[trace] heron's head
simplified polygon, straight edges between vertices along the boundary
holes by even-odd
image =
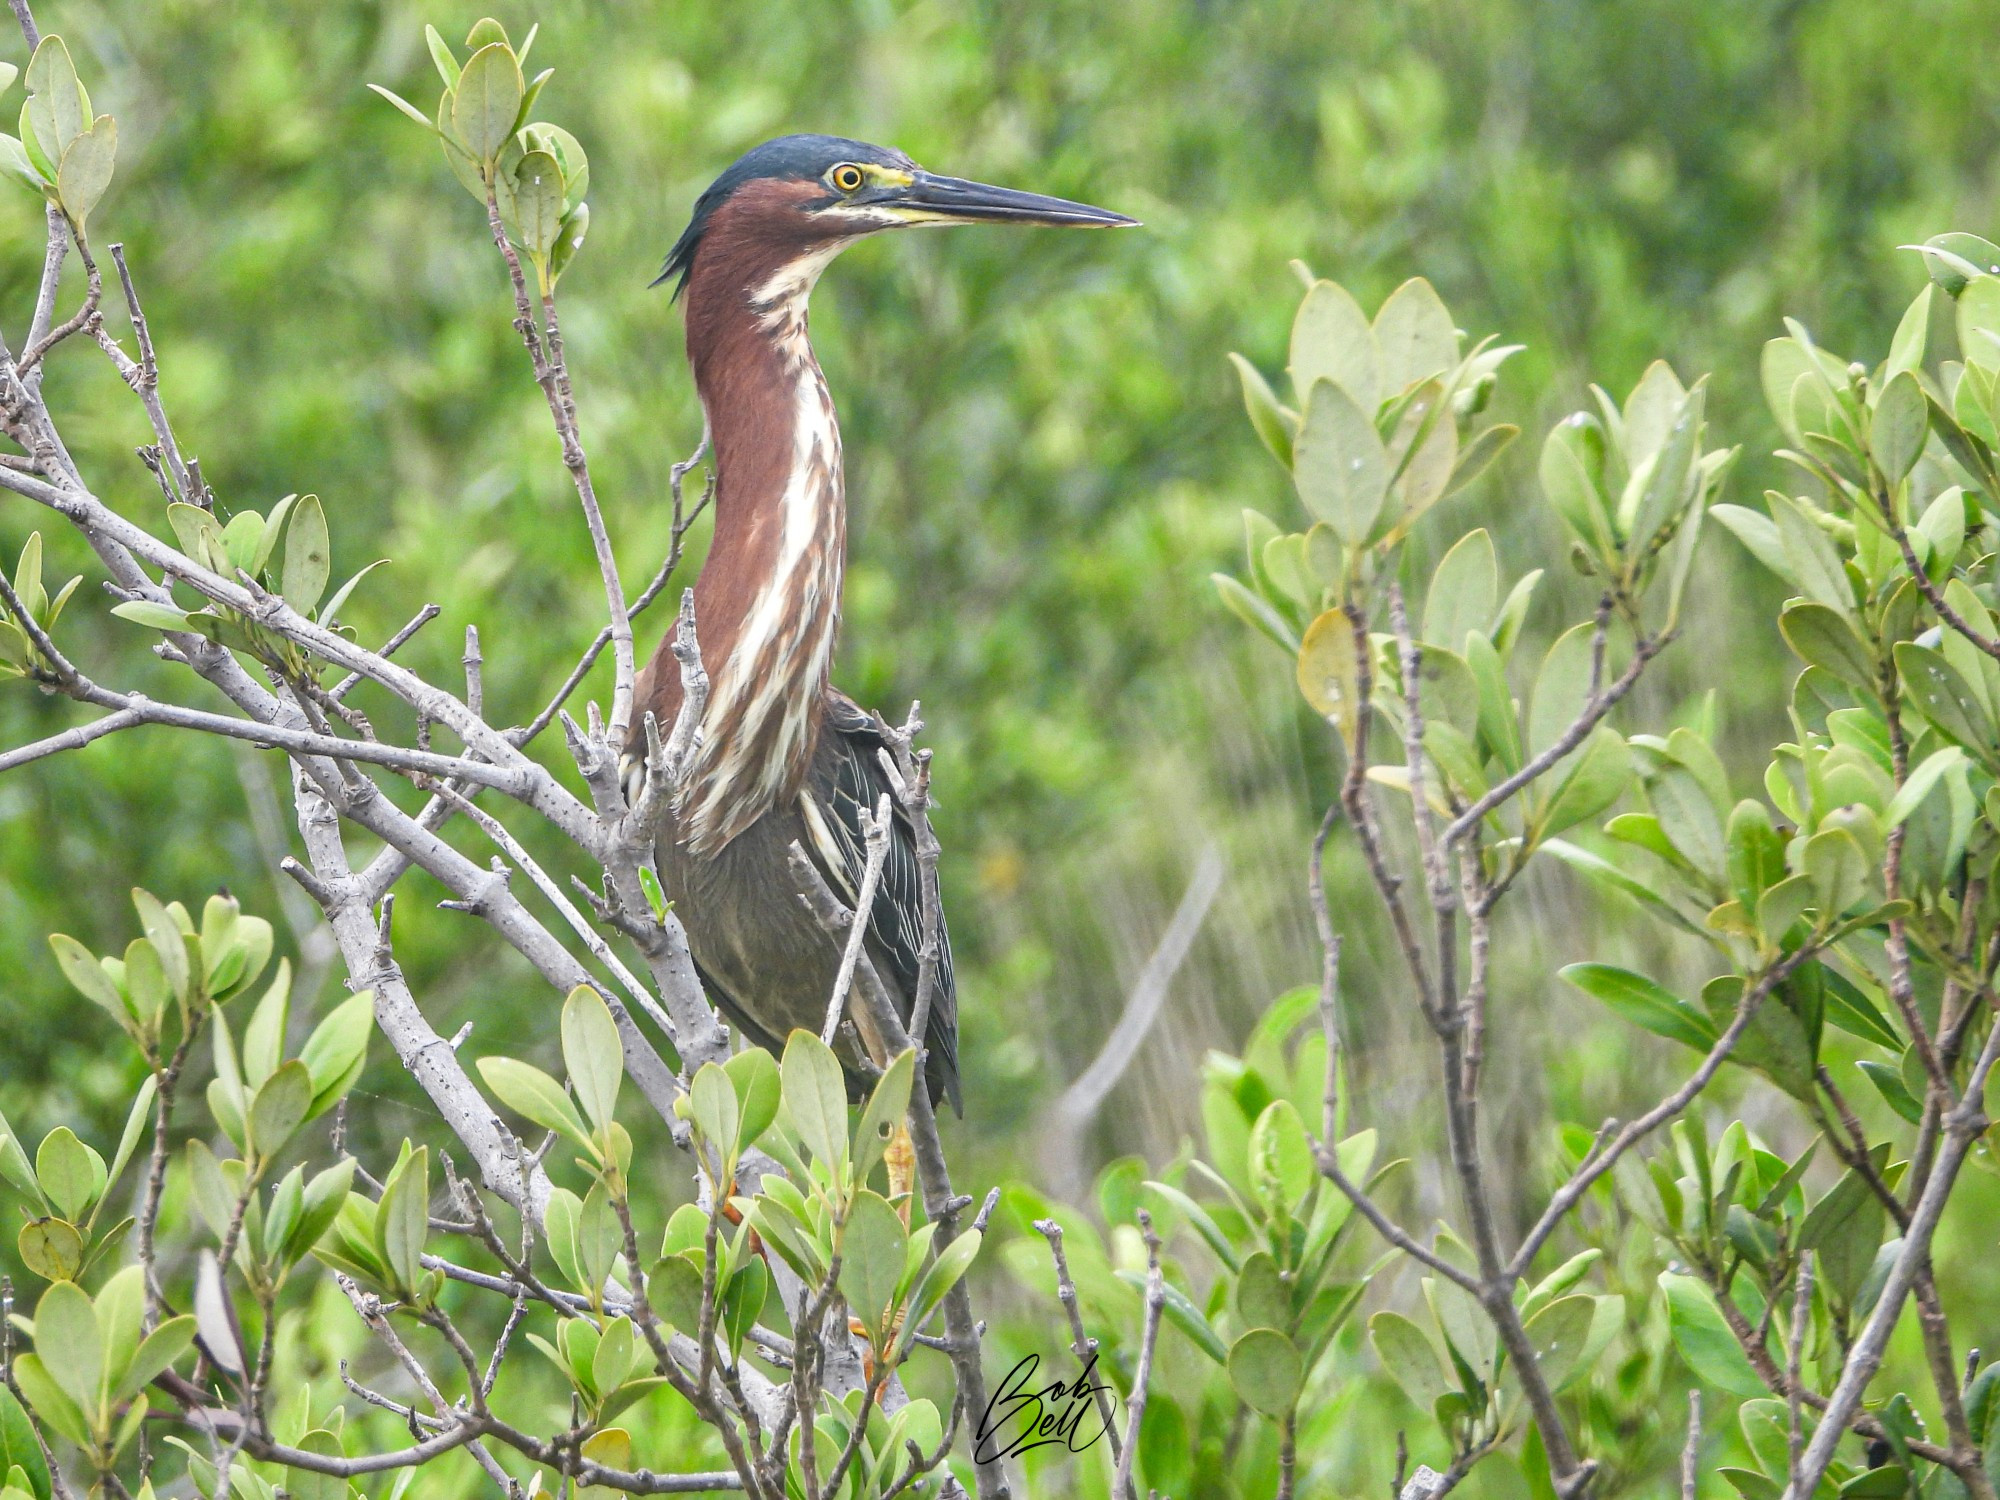
[[[727,169],[698,199],[690,223],[668,255],[659,281],[678,277],[677,297],[699,263],[741,264],[752,290],[756,279],[793,272],[810,279],[839,250],[858,238],[888,229],[973,223],[1095,228],[1130,227],[1138,222],[1121,214],[1064,199],[932,174],[898,151],[840,137],[800,133],[758,145]]]

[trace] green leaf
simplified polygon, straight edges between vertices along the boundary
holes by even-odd
[[[1560,977],[1601,1001],[1616,1014],[1632,1024],[1705,1053],[1714,1046],[1718,1033],[1708,1017],[1643,975],[1604,963],[1577,963],[1559,970]]]
[[[638,1350],[631,1319],[622,1316],[607,1321],[592,1358],[590,1370],[593,1383],[600,1394],[608,1394],[618,1389],[631,1373]]]
[[[1726,526],[1760,563],[1783,580],[1797,588],[1798,582],[1774,521],[1762,514],[1746,507],[1728,504],[1718,504],[1710,507],[1709,513]]]
[[[1231,353],[1228,357],[1236,369],[1241,383],[1246,410],[1253,429],[1269,451],[1289,470],[1293,461],[1293,443],[1298,417],[1280,404],[1265,379],[1250,362],[1238,354]]]
[[[1293,1313],[1291,1291],[1269,1251],[1258,1250],[1245,1260],[1234,1289],[1234,1307],[1245,1327],[1290,1328]]]
[[[1625,450],[1632,472],[1636,474],[1642,465],[1664,450],[1679,415],[1684,412],[1688,392],[1667,361],[1655,359],[1646,369],[1627,397],[1622,412]]]
[[[738,1099],[728,1077],[719,1064],[709,1062],[702,1065],[693,1078],[690,1089],[690,1101],[693,1121],[703,1135],[723,1156],[726,1164],[734,1155],[739,1132],[740,1110]]]
[[[449,46],[433,25],[426,25],[425,32],[428,49],[445,87],[454,90],[460,81],[460,68]]]
[[[1184,1333],[1219,1366],[1227,1364],[1227,1349],[1201,1312],[1187,1296],[1170,1281],[1163,1284],[1163,1311],[1165,1318]],[[1147,1285],[1147,1273],[1129,1269],[1121,1269],[1116,1273],[1119,1280],[1143,1292]]]
[[[326,1015],[309,1035],[297,1058],[310,1074],[314,1094],[306,1119],[316,1118],[332,1107],[357,1081],[366,1062],[367,1047],[374,1030],[374,999],[372,991],[363,990],[345,1000]]]
[[[286,1468],[285,1490],[288,1500],[348,1500],[352,1487],[347,1479],[306,1469]],[[295,1446],[302,1451],[330,1459],[342,1459],[345,1455],[339,1436],[326,1428],[314,1428],[301,1435]]]
[[[96,1440],[77,1403],[68,1396],[35,1353],[18,1355],[14,1367],[15,1377],[29,1405],[44,1422],[70,1441],[81,1447],[91,1448]]]
[[[1847,617],[1826,606],[1810,602],[1797,602],[1784,609],[1779,618],[1779,630],[1796,655],[1808,665],[1819,667],[1848,684],[1875,696],[1877,689],[1877,672],[1872,658]]]
[[[1317,381],[1325,378],[1345,390],[1354,404],[1372,415],[1380,399],[1379,359],[1373,332],[1364,312],[1343,287],[1323,279],[1312,284],[1298,309],[1290,337],[1290,373],[1296,398],[1303,406]]]
[[[1719,1312],[1707,1287],[1691,1276],[1663,1271],[1658,1279],[1667,1301],[1670,1326],[1675,1345],[1691,1370],[1704,1382],[1737,1397],[1750,1398],[1766,1395],[1766,1389]]]
[[[0,172],[11,177],[39,195],[43,193],[47,182],[33,163],[21,140],[14,136],[0,133]]]
[[[178,999],[185,1004],[190,994],[191,973],[187,945],[182,929],[170,911],[148,892],[134,888],[132,898],[148,940],[153,944],[170,987]]]
[[[186,1145],[190,1184],[197,1209],[213,1233],[220,1237],[226,1233],[242,1179],[242,1163],[233,1161],[226,1167],[202,1139],[195,1138]],[[236,1174],[232,1180],[227,1169],[234,1169]]]
[[[337,623],[341,612],[356,589],[367,576],[379,567],[387,565],[389,559],[378,559],[361,569],[340,586],[318,611],[316,620],[323,625],[330,627]]]
[[[312,1105],[314,1093],[311,1075],[302,1063],[294,1059],[283,1064],[256,1090],[247,1121],[251,1145],[259,1157],[267,1160],[281,1151],[304,1121]]]
[[[28,96],[23,114],[24,144],[31,140],[46,163],[58,161],[71,143],[91,125],[89,102],[65,45],[59,35],[45,35],[31,57],[24,82]],[[56,174],[52,167],[43,174],[53,180]]]
[[[553,155],[540,150],[526,152],[512,174],[511,194],[514,224],[522,246],[531,256],[545,257],[552,252],[561,228],[564,206],[564,185],[561,171]]]
[[[1259,1200],[1274,1218],[1295,1213],[1319,1177],[1310,1144],[1297,1108],[1287,1099],[1279,1099],[1262,1109],[1250,1135],[1249,1158],[1252,1184]]]
[[[244,1032],[241,1058],[246,1081],[253,1088],[262,1084],[283,1062],[284,1045],[290,1010],[290,972],[288,960],[281,960],[277,977],[253,1012]]]
[[[867,1327],[870,1340],[880,1347],[887,1331],[897,1289],[904,1271],[908,1235],[895,1209],[882,1196],[864,1188],[854,1199],[842,1234],[839,1285],[852,1313]]]
[[[1793,573],[1806,597],[1850,616],[1854,608],[1853,592],[1835,546],[1824,530],[1808,515],[1798,502],[1773,491],[1767,496],[1776,528]]]
[[[130,1017],[115,985],[95,956],[74,939],[64,934],[51,934],[48,943],[66,979],[87,998],[105,1010],[122,1026],[129,1025]]]
[[[503,146],[512,137],[526,87],[514,53],[502,40],[480,45],[463,66],[453,99],[452,120],[457,133],[474,158],[490,171]]]
[[[423,1274],[420,1260],[428,1229],[429,1186],[428,1177],[428,1146],[418,1148],[403,1159],[387,1179],[377,1211],[374,1235],[376,1252],[394,1274],[399,1291],[410,1293],[419,1285]]]
[[[1579,1252],[1535,1285],[1521,1301],[1519,1311],[1524,1319],[1531,1318],[1550,1303],[1576,1286],[1596,1263],[1603,1259],[1603,1250],[1593,1248]]]
[[[740,1124],[736,1146],[746,1149],[759,1139],[775,1120],[781,1101],[781,1082],[776,1061],[763,1047],[752,1047],[731,1056],[723,1065],[736,1093],[740,1114]]]
[[[1665,766],[1647,786],[1648,797],[1661,831],[1671,847],[1712,885],[1719,888],[1725,883],[1727,871],[1723,824],[1709,793],[1695,774],[1677,763]]]
[[[1890,352],[1885,367],[1885,374],[1891,381],[1902,372],[1920,370],[1923,366],[1934,294],[1933,286],[1926,284],[1903,314],[1891,342]]]
[[[844,1178],[848,1160],[847,1108],[844,1076],[834,1053],[814,1034],[801,1029],[792,1031],[780,1063],[784,1105],[802,1140],[814,1157],[833,1173],[836,1183]]]
[[[1590,735],[1572,767],[1535,823],[1536,841],[1600,816],[1618,801],[1631,782],[1632,760],[1624,738],[1607,725],[1601,724]]]
[[[1232,1274],[1240,1270],[1240,1260],[1235,1248],[1207,1209],[1176,1187],[1149,1179],[1142,1184],[1144,1191],[1150,1193],[1187,1221]]]
[[[287,604],[300,615],[310,617],[324,593],[330,570],[330,542],[323,508],[317,495],[305,495],[292,509],[287,528],[280,591]]]
[[[654,1267],[648,1287],[650,1301],[656,1313],[673,1328],[691,1337],[698,1337],[703,1295],[703,1273],[690,1259],[680,1255],[669,1255]]]
[[[116,1183],[136,1150],[140,1140],[152,1122],[152,1112],[157,1093],[157,1079],[149,1073],[136,1092],[117,1148],[106,1176],[107,1187]]]
[[[1911,642],[1900,642],[1893,648],[1896,667],[1906,689],[1927,719],[1948,737],[1985,758],[1990,758],[1994,732],[1992,721],[1972,688],[1940,652]]]
[[[312,1249],[332,1225],[347,1200],[356,1166],[353,1158],[346,1158],[313,1176],[304,1189],[299,1216],[281,1248],[286,1263],[296,1262]]]
[[[558,1082],[552,1076],[526,1063],[506,1057],[487,1057],[477,1061],[477,1069],[486,1085],[507,1107],[545,1129],[554,1131],[579,1149],[592,1150],[591,1133]]]
[[[48,1467],[27,1414],[11,1391],[0,1385],[0,1473],[10,1473],[17,1467],[22,1471],[36,1500],[51,1500],[52,1489]]]
[[[81,225],[101,199],[111,180],[115,163],[117,136],[116,121],[106,114],[98,117],[89,130],[78,135],[61,154],[57,174],[57,190],[64,209],[74,223]]]
[[[616,1024],[602,996],[589,985],[580,985],[569,994],[563,1007],[561,1029],[564,1060],[578,1100],[589,1120],[600,1131],[607,1131],[613,1120],[624,1071],[622,1044]]]
[[[1786,877],[1783,842],[1779,837],[1768,811],[1761,802],[1747,799],[1738,802],[1729,816],[1725,834],[1730,892],[1746,910],[1754,912],[1762,893]]]
[[[1597,1299],[1590,1296],[1574,1295],[1557,1298],[1525,1322],[1525,1331],[1535,1349],[1543,1376],[1553,1390],[1560,1391],[1589,1374],[1588,1346],[1597,1311]]]
[[[923,1274],[911,1296],[900,1344],[906,1349],[930,1315],[968,1271],[982,1246],[983,1236],[979,1230],[965,1230],[944,1247]]]
[[[392,91],[378,84],[370,83],[366,86],[427,130],[435,132],[435,127],[431,119],[422,111]]]
[[[1634,543],[1645,545],[1668,523],[1680,514],[1684,501],[1689,498],[1689,476],[1697,454],[1707,387],[1699,381],[1683,398],[1677,397],[1668,426],[1659,434],[1661,446],[1643,489],[1638,494],[1629,534]],[[1656,362],[1656,368],[1666,370],[1665,362]],[[1628,421],[1628,440],[1632,435],[1632,424]]]
[[[1351,749],[1358,726],[1360,670],[1353,627],[1345,612],[1337,607],[1320,614],[1308,628],[1297,651],[1296,678],[1301,691],[1314,710],[1331,720]]]
[[[1876,1004],[1863,992],[1836,970],[1822,966],[1820,977],[1827,1021],[1854,1035],[1899,1052],[1902,1048],[1902,1039]]]
[[[1218,572],[1210,574],[1210,580],[1224,606],[1246,624],[1259,631],[1288,654],[1296,652],[1300,644],[1290,625],[1265,599],[1228,575]]]
[[[1967,523],[1967,503],[1962,487],[1952,486],[1943,491],[1926,507],[1915,529],[1928,546],[1927,577],[1941,581],[1948,576],[1963,546]]]
[[[1322,378],[1312,385],[1295,445],[1294,483],[1310,514],[1328,523],[1346,546],[1361,546],[1369,540],[1383,509],[1391,473],[1386,449],[1372,421],[1341,386]]]
[[[877,1163],[881,1161],[894,1132],[906,1119],[915,1076],[916,1050],[911,1047],[894,1058],[877,1083],[854,1133],[853,1148],[856,1181],[865,1183]]]
[[[1369,1338],[1383,1367],[1421,1411],[1430,1412],[1438,1399],[1452,1388],[1443,1369],[1434,1343],[1412,1320],[1397,1311],[1381,1311],[1369,1319]]]
[[[1419,277],[1403,282],[1380,307],[1373,324],[1374,342],[1379,352],[1382,396],[1394,396],[1421,380],[1450,371],[1458,364],[1459,337],[1451,316],[1429,281]]]
[[[732,1274],[722,1301],[720,1323],[732,1352],[740,1350],[742,1343],[764,1310],[770,1292],[770,1271],[761,1257],[750,1256]]]
[[[105,1372],[105,1354],[102,1337],[91,1299],[74,1282],[60,1281],[51,1285],[38,1303],[35,1314],[35,1352],[57,1385],[87,1416],[101,1407]]]
[[[45,1217],[32,1220],[23,1226],[17,1238],[17,1247],[23,1261],[33,1273],[51,1281],[74,1280],[82,1271],[86,1257],[86,1246],[83,1238],[75,1227],[63,1219]]]
[[[188,1314],[164,1321],[145,1337],[126,1367],[113,1395],[115,1401],[128,1401],[192,1347],[196,1329],[196,1319]]]
[[[1853,1307],[1873,1266],[1887,1221],[1883,1205],[1860,1174],[1850,1170],[1808,1210],[1798,1229],[1798,1248],[1816,1252],[1822,1284],[1841,1305]],[[1876,1148],[1878,1172],[1886,1153],[1886,1147]]]
[[[63,1218],[79,1222],[106,1187],[108,1176],[106,1166],[100,1156],[66,1127],[59,1127],[44,1138],[37,1152],[35,1166],[42,1192]]]
[[[1928,428],[1928,402],[1916,375],[1907,369],[1893,376],[1883,389],[1871,420],[1870,446],[1876,462],[1892,485],[1907,475],[1922,452]]]
[[[1910,1124],[1920,1124],[1924,1107],[1904,1081],[1898,1069],[1879,1061],[1864,1060],[1856,1064],[1896,1114]]]
[[[1825,827],[1805,843],[1802,859],[1804,873],[1812,880],[1822,919],[1833,917],[1847,910],[1862,898],[1870,871],[1870,863],[1858,840],[1844,827]]]
[[[1545,497],[1577,538],[1600,557],[1609,557],[1617,550],[1600,478],[1604,455],[1604,437],[1601,427],[1588,414],[1578,413],[1552,428],[1544,444],[1537,472]]]
[[[1448,551],[1433,574],[1424,609],[1421,638],[1428,643],[1455,652],[1462,651],[1466,634],[1473,631],[1485,632],[1492,624],[1498,593],[1498,568],[1491,536],[1483,527],[1467,533]]]
[[[1291,1411],[1302,1389],[1304,1374],[1302,1358],[1296,1346],[1282,1334],[1269,1328],[1253,1328],[1238,1338],[1228,1351],[1227,1368],[1233,1387],[1246,1404],[1268,1416],[1279,1419]]]
[[[1520,427],[1509,423],[1498,423],[1482,429],[1459,453],[1456,464],[1444,493],[1445,499],[1461,491],[1478,479],[1500,454],[1520,433]]]
[[[561,222],[558,238],[550,258],[549,273],[552,283],[561,276],[583,244],[587,235],[590,219],[590,211],[587,203],[577,203]],[[572,195],[581,190],[572,183],[571,190]]]

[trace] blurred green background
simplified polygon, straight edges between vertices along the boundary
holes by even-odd
[[[667,469],[700,435],[674,307],[647,284],[700,189],[745,147],[785,130],[825,130],[896,144],[937,169],[1089,199],[1147,221],[1115,237],[978,231],[889,237],[849,253],[822,282],[813,330],[844,423],[854,521],[839,682],[894,717],[920,696],[935,744],[946,894],[960,964],[968,1120],[956,1134],[969,1179],[1081,1180],[1119,1151],[1168,1156],[1195,1121],[1191,1076],[1206,1048],[1235,1045],[1269,996],[1315,972],[1303,849],[1329,785],[1325,739],[1277,658],[1217,607],[1206,574],[1236,565],[1243,505],[1291,518],[1296,500],[1246,427],[1226,351],[1282,367],[1298,256],[1372,305],[1408,275],[1430,276],[1466,329],[1530,346],[1507,367],[1496,409],[1529,438],[1418,533],[1426,557],[1473,523],[1492,526],[1509,571],[1552,564],[1532,628],[1549,634],[1584,608],[1532,479],[1541,432],[1599,381],[1622,393],[1655,356],[1714,377],[1710,434],[1746,447],[1730,499],[1751,500],[1775,475],[1756,352],[1790,312],[1834,348],[1876,358],[1922,271],[1899,245],[1947,228],[1992,229],[2000,74],[1990,2],[1848,0],[1177,0],[500,4],[515,36],[540,19],[535,65],[556,67],[538,113],[575,131],[592,156],[591,238],[563,283],[565,326],[587,441],[630,585],[649,577],[667,541]],[[445,612],[403,652],[412,666],[452,681],[469,622],[481,628],[490,714],[515,723],[538,708],[602,618],[587,538],[512,327],[502,266],[432,141],[363,88],[367,80],[433,99],[423,22],[457,39],[482,11],[395,4],[82,0],[39,8],[121,128],[120,169],[94,233],[125,241],[161,352],[167,405],[225,505],[264,508],[290,490],[324,497],[340,574],[387,556],[349,615],[376,642],[427,600]],[[0,782],[0,1104],[30,1133],[79,1114],[104,1132],[136,1075],[106,1023],[63,989],[43,937],[59,928],[102,950],[130,935],[129,885],[191,900],[220,885],[275,918],[288,824],[265,816],[285,774],[276,758],[144,730]],[[1623,1109],[1672,1061],[1546,980],[1554,963],[1619,954],[1671,975],[1686,957],[1557,876],[1539,879],[1507,932],[1489,1124],[1503,1176],[1532,1198],[1547,1143],[1518,1128],[1548,1108],[1583,1119]],[[1627,728],[1657,727],[1710,686],[1746,788],[1782,727],[1791,670],[1769,621],[1775,590],[1719,532],[1707,542],[1691,629],[1626,714]],[[553,1055],[553,999],[483,931],[413,879],[399,917],[399,953],[440,1031],[476,1021],[470,1049]],[[1152,1039],[1082,1139],[1045,1137],[1046,1106],[1101,1042],[1205,848],[1215,847],[1228,876]],[[1428,1144],[1427,1062],[1350,868],[1334,874],[1336,909],[1351,913],[1355,1065],[1362,1106],[1406,1155]],[[77,345],[53,361],[52,401],[100,494],[158,526],[141,413],[105,364]],[[65,626],[73,653],[104,681],[206,701],[93,602],[97,572],[73,537],[50,536],[55,566],[89,579]],[[26,193],[0,202],[0,313],[18,337],[40,263],[41,215]],[[0,742],[14,745],[78,720],[76,707],[19,689],[0,698]],[[364,1084],[383,1136],[428,1128],[414,1087],[379,1064]],[[47,524],[23,502],[0,508],[0,552]],[[1446,1201],[1423,1177],[1417,1212]]]

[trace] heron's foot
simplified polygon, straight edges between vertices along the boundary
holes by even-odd
[[[912,1194],[915,1177],[915,1150],[906,1122],[898,1121],[885,1148],[884,1157],[888,1180],[890,1201],[896,1205],[906,1228],[910,1223]]]

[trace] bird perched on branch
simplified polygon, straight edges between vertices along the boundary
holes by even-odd
[[[686,346],[714,450],[714,539],[694,591],[701,654],[710,682],[699,746],[656,845],[657,874],[685,925],[695,963],[710,996],[752,1041],[777,1051],[794,1028],[822,1031],[843,951],[806,906],[788,853],[800,845],[837,896],[855,907],[864,888],[865,824],[889,791],[883,724],[829,684],[841,602],[846,527],[841,442],[830,396],[807,335],[807,300],[820,273],[844,247],[885,229],[974,223],[1104,228],[1134,224],[1125,216],[1071,201],[930,174],[898,151],[825,135],[790,135],[755,148],[726,170],[702,196],[663,268],[685,310]],[[922,927],[920,876],[910,819],[891,795],[893,826],[877,889],[866,912],[866,952],[908,1025],[917,981]],[[942,935],[925,1038],[928,1094],[960,1108],[955,999],[948,943]],[[683,701],[679,668],[665,641],[637,681],[635,734],[625,756],[629,775],[643,775],[645,713],[666,732]],[[844,1035],[835,1043],[854,1083],[860,1058]]]

